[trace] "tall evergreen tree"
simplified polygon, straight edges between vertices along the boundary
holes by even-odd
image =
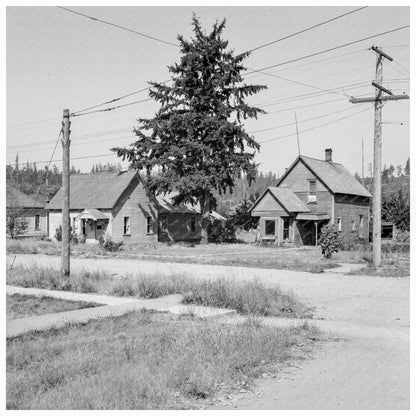
[[[178,195],[174,199],[175,204],[200,202],[202,216],[202,243],[208,242],[207,228],[209,221],[209,212],[215,205],[215,192],[222,193],[235,187],[235,176],[244,171],[250,182],[255,176],[254,154],[260,145],[244,130],[243,121],[249,118],[256,118],[263,110],[247,105],[246,98],[266,88],[262,85],[248,85],[244,83],[241,73],[245,68],[242,63],[250,53],[235,55],[233,51],[227,49],[229,43],[221,37],[225,26],[225,20],[214,24],[210,33],[204,33],[198,18],[194,15],[192,20],[194,36],[189,41],[178,35],[181,57],[180,62],[168,67],[171,74],[171,85],[151,82],[150,96],[160,103],[160,108],[152,119],[139,119],[139,127],[134,130],[139,139],[128,148],[115,148],[119,156],[130,161],[133,168],[146,171],[148,189],[156,194],[178,191]],[[160,167],[159,175],[151,175],[152,169]]]

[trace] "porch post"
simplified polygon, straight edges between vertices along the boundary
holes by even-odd
[[[319,245],[318,244],[318,221],[314,221],[315,225],[315,246]]]

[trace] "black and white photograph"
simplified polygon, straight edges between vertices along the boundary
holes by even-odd
[[[2,5],[3,162],[4,239],[3,356],[3,411],[140,411],[239,412],[258,411],[381,410],[415,410],[412,364],[416,348],[411,339],[416,300],[411,289],[411,213],[410,194],[414,152],[410,145],[411,73],[413,6],[408,2],[294,3],[286,2],[192,2],[176,3],[7,2]]]

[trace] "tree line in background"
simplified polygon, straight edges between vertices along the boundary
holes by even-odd
[[[49,170],[46,166],[42,168],[38,168],[36,162],[19,163],[19,157],[17,154],[14,165],[10,164],[6,165],[6,183],[26,194],[35,197],[39,194],[40,197],[47,198],[52,198],[62,185],[62,172],[55,164]],[[118,172],[122,170],[121,163],[113,164],[108,162],[104,164],[100,162],[92,165],[91,173],[108,172]],[[70,170],[70,174],[82,174],[81,170],[72,165]]]

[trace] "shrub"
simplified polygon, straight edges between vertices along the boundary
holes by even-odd
[[[56,228],[55,233],[55,239],[60,242],[61,240],[62,242],[62,227],[60,226]]]
[[[114,242],[109,235],[106,237],[100,236],[99,241],[99,245],[106,250],[111,252],[120,251],[124,243],[122,241],[118,242]]]
[[[236,236],[236,230],[234,225],[232,221],[228,219],[226,221],[222,221],[215,218],[208,227],[208,233],[210,242],[219,243],[234,243],[237,241]]]
[[[318,243],[322,249],[322,253],[325,258],[331,258],[332,254],[342,249],[342,239],[339,232],[335,230],[332,226],[326,225],[322,228]]]

